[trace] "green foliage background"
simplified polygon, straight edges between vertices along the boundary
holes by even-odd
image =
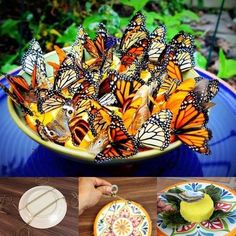
[[[196,36],[201,37],[201,33],[192,30],[189,23],[198,20],[198,15],[188,9],[184,4],[184,0],[175,0],[171,1],[165,0],[160,1],[154,0],[144,0],[140,1],[132,0],[123,0],[117,1],[113,0],[107,1],[99,1],[92,0],[88,1],[64,0],[19,1],[10,0],[6,1],[1,1],[0,12],[2,17],[0,27],[0,73],[5,74],[19,65],[21,56],[28,46],[29,41],[33,38],[37,39],[45,52],[52,51],[55,44],[61,47],[71,45],[75,38],[78,25],[82,24],[91,37],[94,37],[99,23],[102,22],[107,26],[109,33],[117,37],[121,37],[124,29],[127,25],[131,17],[139,10],[146,16],[146,24],[149,31],[154,30],[158,25],[163,24],[167,26],[167,40],[169,40],[177,33],[181,30]],[[206,59],[199,51],[195,54],[196,64],[204,69],[206,66]],[[200,43],[196,40],[196,46],[200,48]]]

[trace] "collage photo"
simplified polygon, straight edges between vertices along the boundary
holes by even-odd
[[[236,60],[236,2],[232,0],[172,0],[113,0],[105,1],[44,0],[40,1],[16,0],[1,0],[0,5],[0,194],[0,236],[236,236]]]

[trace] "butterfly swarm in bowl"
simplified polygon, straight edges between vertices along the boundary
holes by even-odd
[[[46,62],[38,42],[33,39],[28,50],[22,59],[22,68],[23,74],[16,76],[6,76],[12,90],[8,90],[4,85],[0,85],[22,110],[28,126],[38,134],[44,140],[75,149],[88,151],[94,154],[96,162],[102,162],[113,159],[120,159],[134,156],[140,151],[151,149],[163,150],[178,139],[195,151],[204,154],[210,154],[208,143],[211,137],[211,131],[205,127],[208,120],[208,110],[212,105],[211,99],[218,93],[218,81],[200,78],[194,70],[194,42],[192,37],[183,32],[178,33],[168,44],[165,39],[166,30],[164,26],[159,26],[150,34],[145,27],[145,18],[141,13],[137,13],[131,20],[120,40],[108,34],[103,24],[99,25],[96,38],[92,41],[81,26],[78,30],[77,38],[71,48],[65,50],[55,46],[59,62],[51,61]],[[45,69],[48,65],[54,70],[51,76]],[[26,79],[26,75],[30,76],[30,84]]]

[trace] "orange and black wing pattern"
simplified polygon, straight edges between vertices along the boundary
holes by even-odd
[[[173,133],[177,139],[181,140],[182,142],[195,151],[204,154],[210,154],[210,150],[208,146],[208,142],[212,137],[210,129],[209,131],[205,126],[208,121],[208,116],[206,111],[201,109],[198,105],[194,93],[189,93],[182,103],[179,110],[175,120],[174,119]]]
[[[122,120],[118,116],[112,115],[112,119],[111,123],[108,128],[109,143],[105,148],[105,149],[96,155],[95,160],[96,163],[100,163],[111,160],[118,159],[128,158],[129,157],[136,154],[138,150],[137,143],[133,136],[129,135],[124,126]]]

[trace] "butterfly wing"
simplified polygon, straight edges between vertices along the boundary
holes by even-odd
[[[131,20],[124,33],[121,39],[120,45],[120,49],[123,53],[125,52],[135,44],[140,41],[147,38],[148,37],[148,33],[145,27],[144,20],[145,22],[145,17],[139,12],[135,14],[135,15]]]
[[[58,92],[62,92],[60,91],[68,87],[74,83],[79,79],[77,78],[81,78],[82,74],[81,76],[82,71],[77,67],[75,65],[75,57],[72,55],[74,54],[68,54],[67,56],[61,64],[60,68],[58,71],[54,81],[53,89]]]
[[[194,90],[194,91],[197,96],[197,98],[200,104],[203,104],[208,103],[215,97],[219,90],[219,81],[215,79],[211,80],[204,79],[202,78],[201,80],[197,82],[195,87]]]
[[[133,97],[137,91],[141,86],[145,84],[145,82],[141,79],[138,77],[131,77],[123,76],[119,75],[118,78],[114,84],[112,91],[113,91],[118,103],[118,106],[122,108],[125,106],[127,106],[126,102],[129,100],[131,102]]]
[[[23,55],[21,63],[22,64],[22,68],[27,74],[32,75],[34,69],[36,64],[37,70],[37,80],[38,84],[41,84],[41,82],[47,81],[47,77],[45,61],[44,59],[42,50],[38,42],[34,39],[32,39],[30,43],[30,45],[28,51]]]
[[[120,48],[121,54],[120,65],[119,70],[118,68],[119,73],[124,73],[130,70],[129,69],[129,68],[136,60],[139,64],[144,56],[144,55],[147,50],[149,41],[148,38],[148,31],[146,30],[144,22],[145,18],[139,11],[131,20],[129,24],[124,33],[120,43]]]
[[[154,30],[150,36],[150,42],[148,51],[148,55],[149,61],[153,63],[157,63],[161,54],[166,47],[165,38],[166,33],[166,29],[165,26],[160,26]]]
[[[27,107],[24,105],[24,101],[22,101],[13,93],[4,85],[0,83],[0,86],[4,91],[10,98],[14,103],[19,105],[21,109],[25,114],[30,114],[28,115],[33,116],[33,112]]]
[[[84,120],[77,116],[78,117],[74,117],[70,122],[69,125],[71,133],[72,140],[75,145],[78,146],[79,146],[81,142],[82,142],[84,138],[87,134],[90,129],[89,128],[89,123]]]
[[[174,122],[174,133],[177,138],[194,150],[201,153],[206,154],[210,153],[207,142],[211,139],[211,131],[204,127],[208,121],[208,116],[206,111],[201,109],[197,102],[196,95],[190,92],[184,100],[181,105],[176,118]]]
[[[107,145],[105,149],[96,155],[95,160],[95,162],[100,163],[110,160],[114,159],[127,158],[136,154],[137,152],[137,143],[133,136],[130,136],[126,130],[121,119],[117,116],[113,115],[111,123],[108,128],[108,134],[110,143]]]
[[[171,47],[180,48],[186,49],[187,48],[192,50],[194,47],[194,40],[193,36],[189,35],[190,34],[185,33],[182,31],[179,32],[179,33],[174,36],[170,44],[173,46]]]
[[[172,118],[172,114],[170,110],[162,110],[162,111],[158,113],[153,115],[142,125],[137,134],[135,137],[136,137],[140,144],[140,145],[148,147],[155,148],[160,150],[164,150],[165,148],[169,146],[170,140],[170,125]]]
[[[58,108],[59,108],[66,104],[66,99],[62,96],[58,94],[53,94],[51,95],[46,97],[38,100],[37,107],[39,112],[43,114],[44,113],[46,113]]]

